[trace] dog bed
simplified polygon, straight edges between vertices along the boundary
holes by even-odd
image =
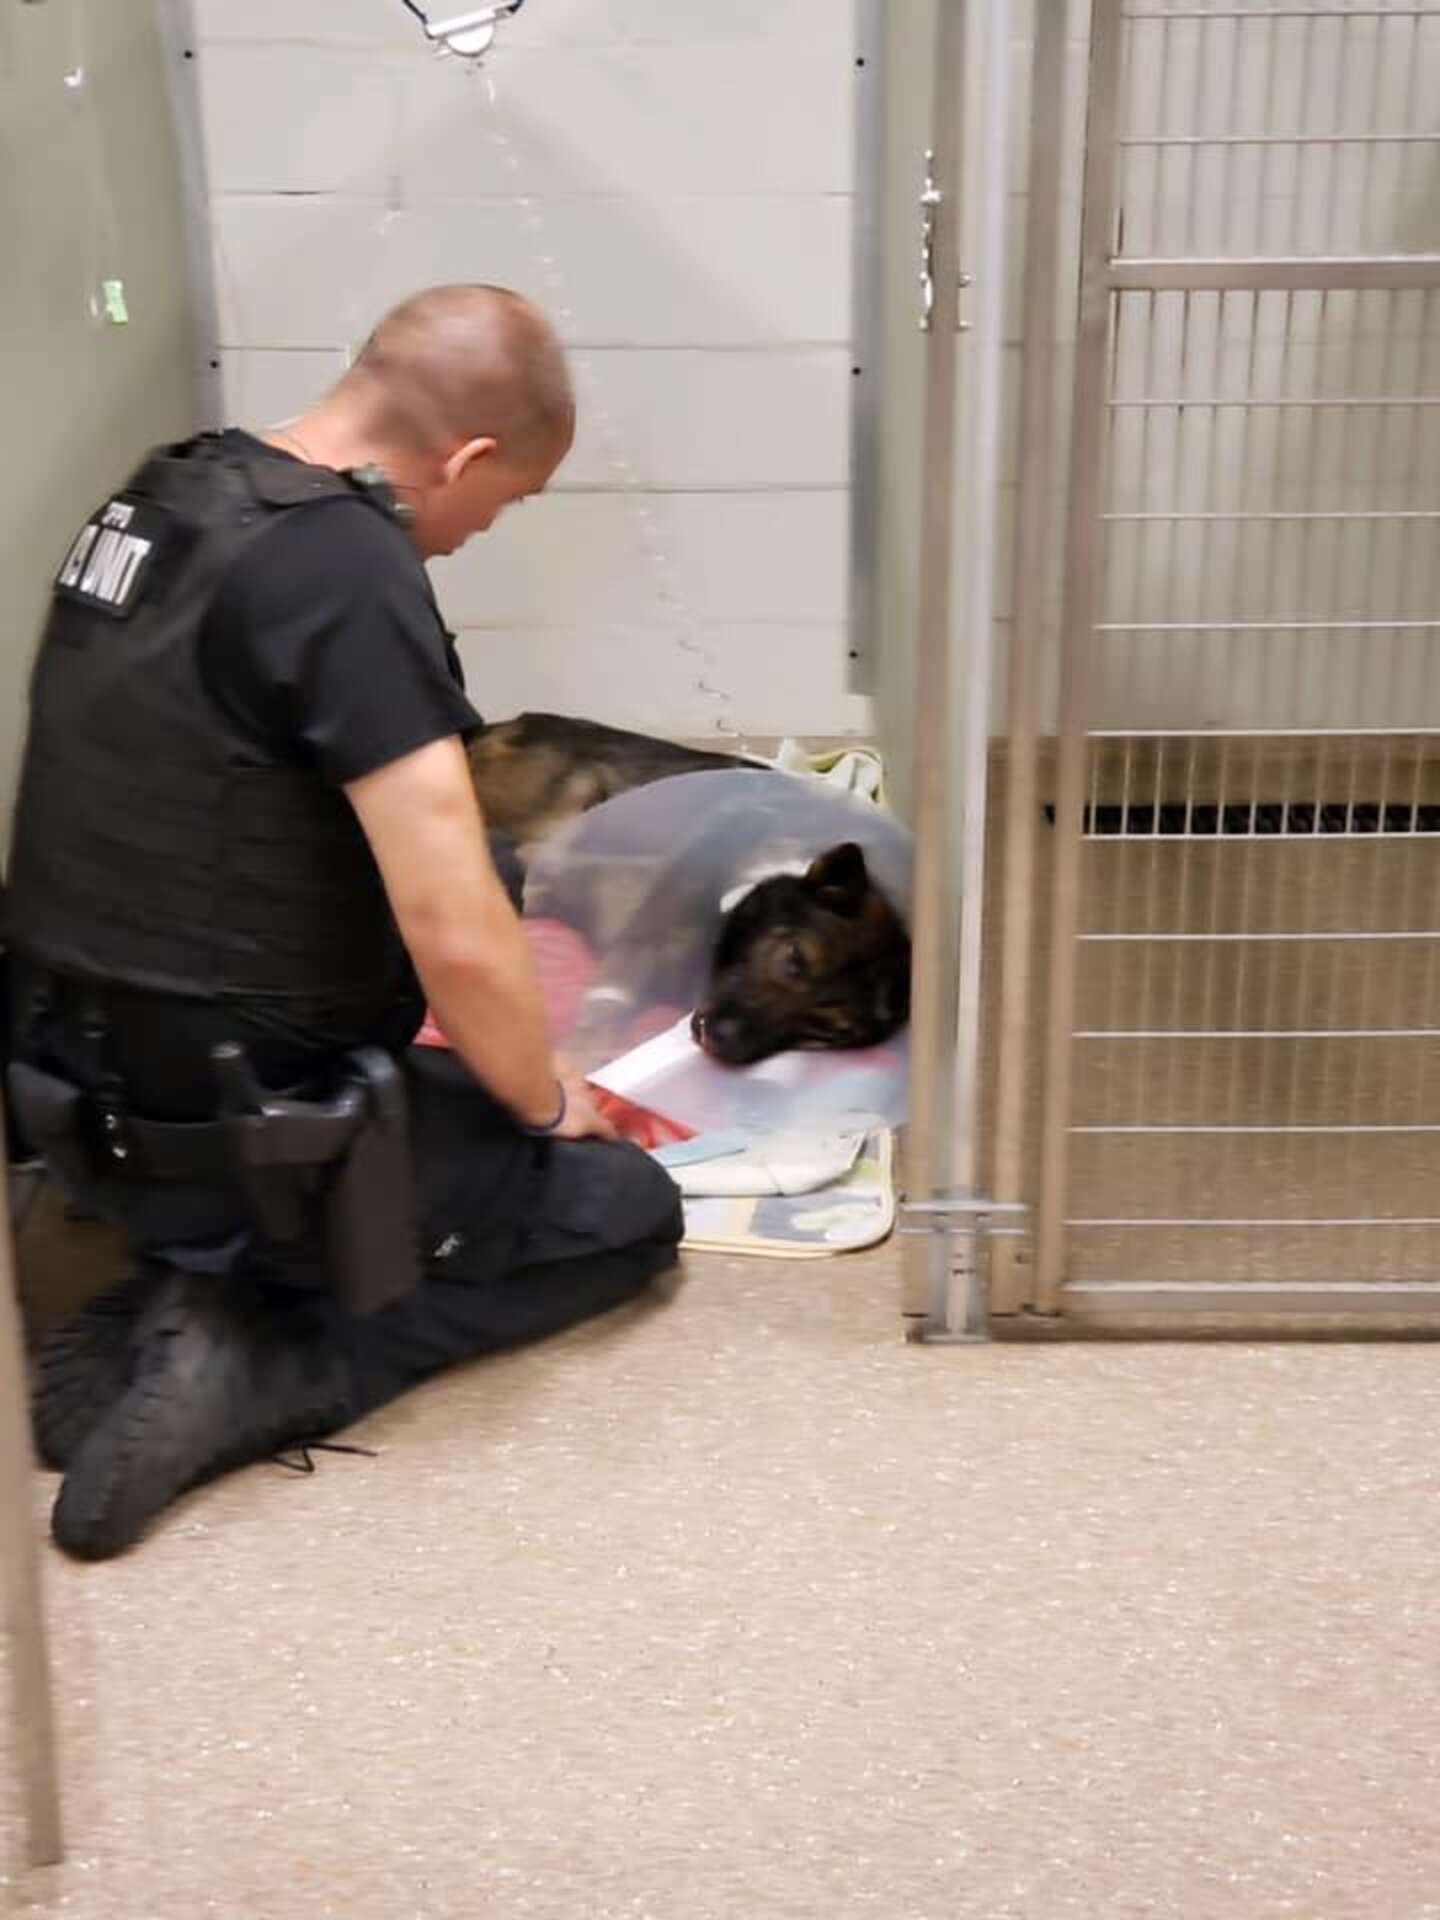
[[[722,1072],[700,1057],[688,1038],[689,1008],[653,1005],[627,1014],[618,1006],[610,1056],[587,1080],[597,1106],[624,1137],[654,1154],[681,1186],[687,1226],[685,1245],[735,1252],[810,1258],[871,1245],[889,1235],[894,1222],[893,1137],[888,1124],[908,1078],[907,1038],[849,1056],[780,1055],[756,1069]],[[544,915],[544,907],[524,919],[552,1031],[565,1042],[599,973],[596,957],[573,927]],[[813,755],[788,738],[770,763],[776,771],[808,780],[855,803],[883,803],[883,763],[873,749],[853,747]],[[600,819],[637,809],[634,795],[599,809],[571,832],[588,836],[600,831]],[[692,776],[686,786],[711,804],[716,776]],[[418,1044],[449,1044],[432,1017],[426,1019]],[[648,809],[663,836],[672,825],[670,812]],[[801,1131],[793,1119],[802,1104],[808,1124]]]
[[[821,1145],[812,1142],[785,1165],[790,1187],[750,1192],[754,1173],[772,1174],[775,1157],[770,1143],[761,1143],[737,1158],[722,1156],[706,1162],[685,1160],[686,1151],[704,1149],[707,1137],[655,1152],[681,1185],[686,1224],[684,1246],[729,1254],[792,1258],[824,1257],[859,1250],[887,1239],[894,1226],[893,1135],[886,1128],[850,1139],[847,1168],[837,1179]]]

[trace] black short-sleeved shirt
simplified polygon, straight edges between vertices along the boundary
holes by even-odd
[[[200,633],[200,667],[210,693],[255,740],[283,763],[311,767],[322,780],[341,786],[442,737],[468,734],[482,723],[464,692],[461,668],[432,597],[423,565],[402,527],[359,496],[328,499],[284,515],[250,547],[221,583]],[[385,1019],[356,1028],[353,1012],[319,1001],[212,1003],[120,988],[108,995],[111,1059],[139,1110],[158,1118],[194,1118],[213,1110],[212,1046],[221,1038],[244,1041],[260,1079],[273,1087],[297,1083],[322,1063],[357,1045],[408,1046],[424,1010],[414,973],[404,968]],[[76,996],[63,996],[40,1047],[50,1062],[84,1078],[90,1056],[82,1036],[83,1008]],[[235,431],[227,436],[238,453],[256,451],[252,437]]]
[[[460,665],[434,602],[422,562],[402,527],[358,496],[331,498],[284,516],[233,566],[218,591],[201,633],[201,669],[211,693],[227,712],[283,760],[312,767],[329,784],[344,785],[438,739],[472,733],[482,722],[465,694]],[[226,438],[240,453],[257,451],[259,442],[234,430]]]

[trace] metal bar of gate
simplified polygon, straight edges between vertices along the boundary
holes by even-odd
[[[1062,639],[1058,758],[1044,1105],[1041,1134],[1035,1304],[1040,1312],[1056,1311],[1063,1271],[1069,1166],[1068,1124],[1071,1104],[1078,917],[1089,690],[1103,566],[1101,513],[1106,445],[1107,360],[1111,334],[1113,297],[1108,279],[1116,216],[1123,0],[1094,0],[1092,12],[1075,374],[1064,554],[1066,594]]]
[[[1372,981],[1335,965],[1335,952],[1355,952],[1357,942],[1412,942],[1415,958],[1438,952],[1434,912],[1411,906],[1409,868],[1371,869],[1366,909],[1349,903],[1343,915],[1321,914],[1324,873],[1337,870],[1317,856],[1273,871],[1294,878],[1302,924],[1250,929],[1242,887],[1239,928],[1218,925],[1224,853],[1236,847],[1344,845],[1375,838],[1377,860],[1409,845],[1419,860],[1434,831],[1422,825],[1422,766],[1435,767],[1417,751],[1405,824],[1393,795],[1394,741],[1439,733],[1417,688],[1401,699],[1398,681],[1383,699],[1374,692],[1386,650],[1393,661],[1421,662],[1428,637],[1440,631],[1425,587],[1418,524],[1440,517],[1421,493],[1419,504],[1389,504],[1396,487],[1416,501],[1418,435],[1437,404],[1436,377],[1426,375],[1433,331],[1395,303],[1404,294],[1419,295],[1424,316],[1440,288],[1440,252],[1390,252],[1399,236],[1373,229],[1376,174],[1387,149],[1397,149],[1394,178],[1409,179],[1409,153],[1440,140],[1415,114],[1421,23],[1440,22],[1440,8],[1125,8],[1123,0],[1094,0],[1067,535],[1045,1110],[1042,1121],[1036,1305],[1085,1317],[1175,1312],[1440,1314],[1440,1285],[1405,1271],[1425,1270],[1423,1253],[1398,1253],[1398,1273],[1352,1284],[1281,1278],[1272,1264],[1249,1279],[1192,1282],[1099,1280],[1084,1272],[1066,1282],[1067,1229],[1115,1234],[1144,1244],[1147,1232],[1296,1233],[1335,1246],[1330,1271],[1355,1271],[1361,1232],[1433,1234],[1422,1161],[1405,1161],[1390,1212],[1366,1210],[1370,1195],[1356,1184],[1355,1137],[1425,1136],[1440,1129],[1424,1115],[1418,1066],[1413,1093],[1389,1103],[1398,1069],[1392,1063],[1435,1054],[1434,973],[1429,961],[1413,1014],[1395,991],[1393,1015],[1372,1005]],[[1336,126],[1348,90],[1367,87],[1372,128],[1393,60],[1383,70],[1380,36],[1353,39],[1343,31],[1346,20],[1416,23],[1402,72],[1407,94],[1394,130],[1250,135],[1233,131],[1242,69],[1241,25],[1270,22],[1267,122],[1277,113],[1273,82],[1277,17],[1340,22],[1339,39],[1328,43],[1326,122]],[[1275,700],[1284,661],[1293,661],[1295,686],[1275,713],[1281,724],[1088,725],[1093,667],[1129,657],[1136,670],[1156,660],[1230,663],[1234,671],[1253,635],[1257,669],[1265,643],[1268,679],[1258,677],[1233,697],[1267,708]],[[1167,1162],[1113,1162],[1128,1181],[1140,1166],[1159,1164],[1155,1191],[1141,1181],[1112,1195],[1103,1180],[1070,1212],[1068,1138],[1272,1135],[1284,1143],[1271,1160],[1274,1212],[1264,1212],[1270,1190],[1231,1181],[1232,1161],[1214,1160],[1196,1168],[1194,1187],[1167,1176]],[[1184,43],[1197,75],[1189,131],[1136,136],[1120,125],[1119,83],[1125,20],[1162,23],[1160,69],[1171,66],[1170,27],[1182,19],[1200,24]],[[1256,456],[1249,437],[1252,422],[1298,428],[1296,471],[1303,505],[1234,509],[1212,487],[1221,432],[1230,464],[1246,472]],[[1080,930],[1081,869],[1094,877],[1095,901],[1123,898],[1125,849],[1177,842],[1167,913],[1180,923],[1157,925],[1157,899],[1146,897],[1143,927]],[[1078,955],[1108,941],[1116,963],[1138,949],[1147,969],[1129,1024],[1095,1010],[1076,1023]],[[1105,498],[1108,438],[1127,417],[1171,419],[1166,483],[1173,497],[1152,502],[1142,440],[1141,471]],[[1314,749],[1314,801],[1295,802],[1291,784],[1303,762],[1275,755],[1281,792],[1259,790],[1259,760],[1250,761],[1249,825],[1238,824],[1247,806],[1230,797],[1228,743],[1305,741]],[[1093,1100],[1078,1114],[1073,1066],[1077,1044],[1098,1044],[1135,1062],[1135,1108],[1119,1119]],[[1118,553],[1137,553],[1153,527],[1169,570],[1152,574],[1160,592],[1100,611],[1108,540]],[[1295,151],[1300,163],[1295,207],[1320,210],[1294,221],[1273,256],[1262,251],[1273,222],[1263,217],[1269,148]],[[1336,392],[1295,393],[1311,362],[1290,351],[1298,337],[1313,356],[1335,343],[1325,329],[1356,295],[1345,367],[1335,371]],[[1208,1125],[1204,1091],[1191,1098],[1178,1062],[1229,1059],[1230,1118]],[[1275,991],[1283,961],[1269,968],[1263,1006],[1244,972],[1247,950],[1299,956],[1299,983],[1289,982],[1296,1015],[1281,1025]],[[1271,543],[1257,602],[1214,588],[1244,576],[1236,543],[1254,527]],[[1154,216],[1147,232],[1141,193],[1147,171],[1162,199],[1161,151],[1183,149],[1170,176],[1171,212],[1186,214],[1172,234]],[[1149,952],[1197,953],[1200,971],[1190,970],[1186,1003],[1179,968],[1153,1013],[1148,990]],[[1356,710],[1349,724],[1334,724],[1337,680],[1328,708],[1301,697],[1337,668],[1354,676]],[[1204,126],[1213,106],[1205,76],[1228,48],[1230,131]],[[1257,1043],[1254,1122],[1239,1122],[1235,1065],[1242,1045]],[[1134,162],[1126,219],[1141,241],[1134,255],[1123,256],[1114,231],[1120,163]],[[1374,394],[1358,378],[1357,344],[1367,328],[1374,337],[1378,311],[1384,345]],[[1129,297],[1148,298],[1144,379],[1127,353]],[[1235,202],[1233,169],[1260,148],[1257,210]],[[1209,844],[1209,930],[1185,925],[1203,907],[1191,852]],[[1119,774],[1107,743],[1124,743],[1118,833],[1098,830],[1098,807],[1109,806]],[[1388,1103],[1363,1121],[1358,1106],[1364,1064],[1375,1070]],[[1328,1209],[1298,1211],[1292,1197],[1329,1169]],[[1409,408],[1411,460],[1403,481],[1396,468],[1393,423]],[[1196,522],[1191,566],[1177,573],[1174,530]],[[1325,1160],[1300,1158],[1295,1142],[1335,1137],[1341,1152]],[[1332,505],[1335,473],[1367,490],[1365,504]],[[1132,759],[1143,748],[1152,800],[1133,802]],[[1232,986],[1220,994],[1217,955],[1241,948]],[[1379,743],[1370,789],[1360,785],[1360,743]],[[1155,382],[1154,339],[1162,337],[1174,392]],[[1197,742],[1218,788],[1197,802]],[[1312,35],[1304,40],[1298,95],[1310,98]],[[1257,1117],[1267,1113],[1267,1092],[1289,1093],[1283,1121]],[[1132,831],[1183,811],[1183,831]],[[1372,670],[1363,678],[1356,642],[1374,637]],[[1138,1062],[1168,1063],[1163,1083],[1147,1080]],[[1257,807],[1279,817],[1282,831],[1257,829]],[[1233,1263],[1254,1257],[1242,1240],[1220,1257]],[[1114,391],[1106,392],[1111,341],[1118,339]],[[1348,1103],[1334,1104],[1335,1080],[1351,1080]],[[1134,97],[1169,102],[1168,82]],[[1238,427],[1221,429],[1221,409],[1240,409]],[[1087,765],[1094,770],[1089,823],[1084,813]],[[1205,33],[1218,20],[1231,20],[1229,40]],[[1235,354],[1221,347],[1246,349],[1242,391]],[[1375,251],[1341,251],[1375,234]],[[1136,1260],[1154,1261],[1170,1255],[1150,1245]],[[1318,302],[1297,322],[1297,299]],[[1389,528],[1404,528],[1381,556]],[[1379,1041],[1407,1042],[1407,1050],[1379,1047]],[[1327,757],[1331,742],[1353,744]]]
[[[1322,19],[1328,22],[1350,18],[1371,19],[1382,17],[1387,20],[1440,18],[1440,9],[1432,5],[1350,7],[1333,4],[1320,5],[1260,6],[1253,0],[1249,5],[1236,7],[1165,7],[1160,10],[1128,8],[1130,19],[1163,22],[1190,20],[1205,22],[1221,20],[1263,21],[1267,22],[1290,19]]]
[[[1125,258],[1108,263],[1106,282],[1113,291],[1191,292],[1258,291],[1420,290],[1440,286],[1440,254],[1273,258]]]
[[[1202,1314],[1276,1315],[1311,1314],[1326,1316],[1389,1314],[1419,1320],[1440,1317],[1440,1284],[1424,1282],[1384,1281],[1271,1283],[1248,1281],[1207,1283],[1100,1281],[1074,1284],[1067,1289],[1067,1305],[1083,1317],[1154,1315],[1172,1317],[1180,1310]]]
[[[965,25],[964,0],[938,0],[928,182],[940,198],[922,210],[930,222],[930,271],[939,323],[928,327],[925,357],[924,481],[918,593],[913,754],[916,842],[912,938],[911,1093],[904,1149],[906,1200],[923,1203],[942,1193],[946,1179],[942,1061],[948,1053],[952,1012],[945,989],[948,826],[947,727],[951,701],[950,657],[958,340],[953,306],[959,273],[957,201],[960,172],[960,127],[956,103],[962,98]],[[902,1239],[903,1311],[932,1323],[943,1321],[948,1285],[948,1242],[944,1233],[926,1232]]]
[[[1004,859],[995,1110],[994,1194],[999,1203],[1020,1202],[1024,1183],[1024,1100],[1029,1057],[1040,713],[1040,664],[1048,630],[1054,496],[1049,477],[1054,469],[1058,421],[1054,362],[1067,17],[1065,7],[1047,6],[1036,11],[1031,88],[1017,465],[1027,481],[1020,489],[1015,538],[1012,639],[1009,658]],[[1005,1315],[1024,1305],[1028,1278],[1017,1258],[1019,1242],[999,1240],[990,1254],[990,1310]]]
[[[29,1863],[36,1867],[59,1863],[64,1856],[52,1675],[41,1571],[34,1534],[32,1452],[21,1323],[16,1290],[14,1243],[7,1176],[8,1152],[0,1117],[0,1540],[0,1595],[3,1599],[3,1635],[11,1671],[13,1749],[21,1770]]]
[[[962,771],[959,872],[961,879],[952,1114],[951,1181],[955,1194],[975,1198],[979,1173],[983,931],[985,919],[989,752],[993,728],[994,618],[1003,409],[1010,75],[1011,63],[1009,0],[986,0],[982,17],[984,44],[978,148],[983,154],[975,248],[965,420],[967,561],[964,616],[960,638],[964,694],[958,741]],[[945,1331],[975,1337],[988,1327],[988,1290],[980,1220],[972,1214],[968,1231],[953,1243],[944,1314]]]

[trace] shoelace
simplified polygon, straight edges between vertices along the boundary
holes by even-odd
[[[332,1442],[321,1440],[298,1441],[271,1456],[272,1463],[299,1474],[314,1474],[317,1469],[311,1454],[315,1451],[355,1455],[373,1458],[378,1457],[377,1450],[353,1444]],[[288,1456],[299,1455],[298,1461]]]

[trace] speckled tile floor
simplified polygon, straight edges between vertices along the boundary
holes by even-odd
[[[899,1339],[891,1252],[815,1265],[694,1259],[678,1298],[451,1376],[357,1429],[379,1459],[325,1458],[313,1479],[256,1468],[190,1500],[130,1559],[89,1569],[46,1558],[60,1684],[70,1858],[62,1870],[10,1881],[0,1911],[88,1920],[721,1920],[1064,1920],[1065,1916],[1184,1916],[1186,1920],[1418,1920],[1440,1913],[1440,1380],[1432,1347],[1126,1345],[917,1350]]]

